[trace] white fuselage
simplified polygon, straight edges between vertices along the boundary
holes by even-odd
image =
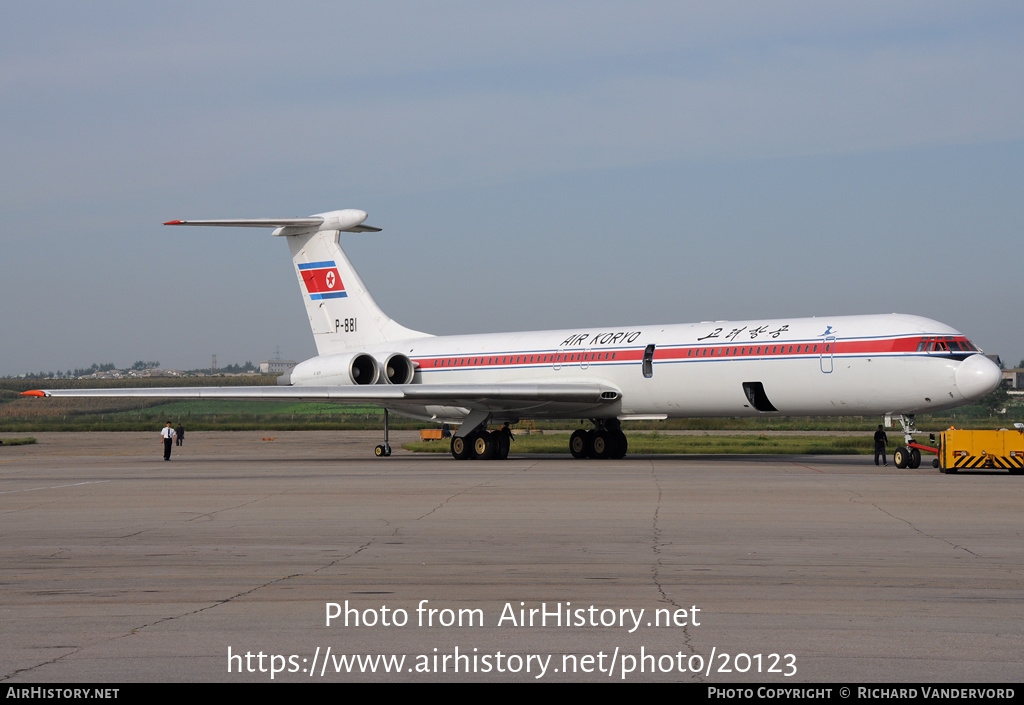
[[[988,380],[999,370],[989,361],[971,363],[983,371],[957,377],[957,369],[977,352],[958,331],[935,321],[913,315],[878,315],[642,326],[415,338],[376,345],[364,350],[381,358],[390,353],[403,353],[416,364],[413,385],[600,383],[621,392],[615,403],[593,408],[595,417],[656,418],[704,416],[913,414],[941,410],[963,404],[989,391]],[[299,364],[292,373],[291,384],[346,384],[330,371],[334,355],[323,355]],[[468,411],[458,406],[418,406],[395,405],[401,413],[439,420],[460,421]],[[527,415],[518,410],[507,417],[581,417],[579,408],[565,409],[557,404],[541,404]],[[929,339],[957,341],[955,349],[927,349]],[[494,421],[505,418],[496,412]]]

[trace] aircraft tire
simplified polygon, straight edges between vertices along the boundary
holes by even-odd
[[[472,447],[469,439],[456,436],[453,436],[451,440],[451,455],[457,460],[463,460],[468,458],[471,453]]]
[[[490,433],[486,431],[482,431],[472,435],[471,441],[472,453],[473,458],[479,460],[488,460],[494,458],[497,445],[494,439]]]
[[[613,459],[621,459],[627,454],[628,442],[625,433],[620,430],[609,431],[611,438],[611,451],[609,457]]]
[[[390,455],[387,449],[384,445],[380,444],[375,447],[374,452],[376,457],[386,457]]]
[[[569,445],[572,456],[577,459],[582,459],[587,457],[587,450],[588,446],[587,437],[587,432],[581,429],[576,431],[571,435]]]
[[[894,451],[893,458],[895,466],[900,469],[906,469],[908,466],[909,458],[908,449],[903,446],[900,446]]]
[[[921,461],[921,454],[920,450],[916,448],[911,448],[910,453],[908,467],[912,469],[916,469],[920,467]]]
[[[611,450],[612,443],[608,432],[602,429],[591,432],[588,436],[588,456],[597,459],[604,459],[609,457]]]

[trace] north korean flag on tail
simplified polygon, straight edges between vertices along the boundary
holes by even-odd
[[[306,290],[312,300],[342,298],[347,296],[338,270],[334,261],[322,261],[298,265]]]

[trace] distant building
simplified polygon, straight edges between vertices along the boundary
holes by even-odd
[[[299,363],[295,361],[277,360],[269,360],[260,363],[260,372],[264,374],[282,374],[288,372]]]
[[[1024,390],[1024,368],[1014,368],[1012,369],[1006,369],[1002,370],[1002,379],[1009,382],[1009,389]]]

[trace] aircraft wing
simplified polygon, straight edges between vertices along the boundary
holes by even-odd
[[[420,384],[348,386],[270,386],[130,388],[33,390],[21,393],[28,396],[49,397],[132,397],[196,399],[301,400],[331,400],[341,402],[373,404],[394,409],[405,407],[442,406],[462,407],[479,412],[498,412],[525,413],[557,408],[560,412],[571,409],[586,410],[608,405],[618,400],[622,394],[615,388],[605,384],[585,383],[581,384],[481,384],[425,385]]]

